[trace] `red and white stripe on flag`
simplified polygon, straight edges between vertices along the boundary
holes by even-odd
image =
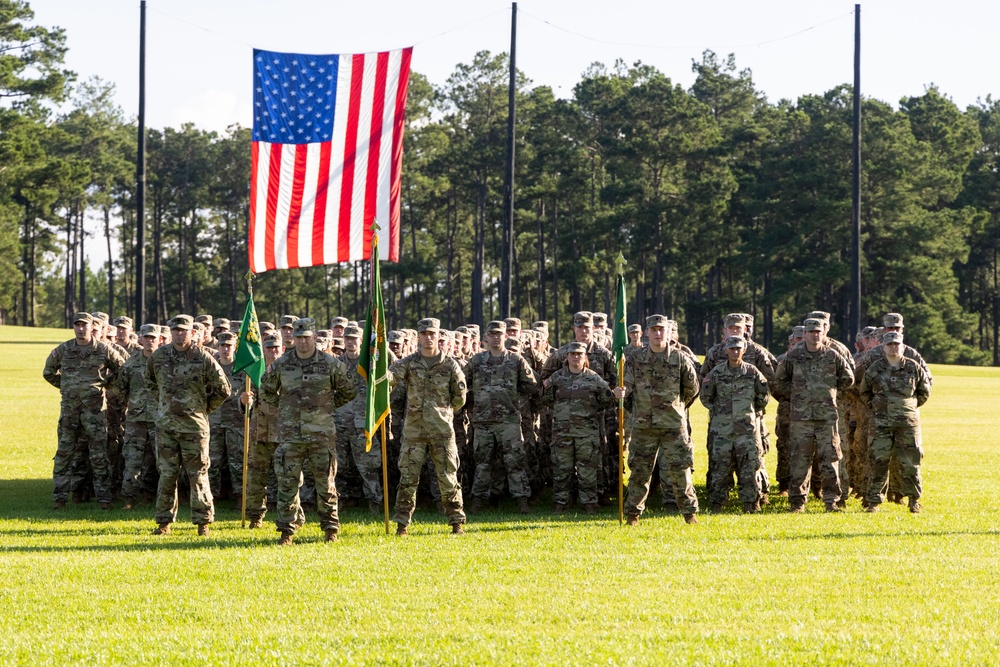
[[[381,229],[379,252],[381,261],[399,261],[400,240],[400,192],[404,120],[412,47],[395,51],[346,55],[292,54],[255,50],[255,115],[252,144],[249,237],[249,264],[252,272],[319,265],[370,259],[373,219]]]

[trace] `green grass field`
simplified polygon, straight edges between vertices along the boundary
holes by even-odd
[[[935,367],[934,391],[923,411],[925,453],[923,515],[910,515],[904,506],[886,504],[878,515],[864,514],[855,499],[842,515],[826,515],[815,499],[805,515],[787,515],[785,501],[776,498],[761,516],[741,516],[734,496],[731,513],[701,516],[697,527],[652,509],[634,529],[620,527],[613,509],[596,518],[570,515],[557,520],[543,507],[527,517],[501,512],[472,517],[466,537],[451,538],[442,516],[419,511],[409,539],[385,536],[382,521],[359,511],[342,512],[341,540],[325,546],[313,514],[294,548],[278,548],[274,530],[242,530],[237,509],[224,502],[210,539],[198,539],[191,524],[179,522],[172,536],[154,538],[151,507],[101,513],[94,503],[52,511],[51,458],[55,451],[58,392],[40,378],[45,355],[70,332],[0,327],[1,380],[6,406],[0,413],[0,664],[552,664],[807,664],[984,665],[1000,662],[1000,369]],[[705,414],[700,405],[694,410],[697,478],[703,482]]]

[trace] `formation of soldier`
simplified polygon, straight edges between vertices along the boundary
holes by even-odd
[[[434,501],[457,535],[467,521],[464,492],[472,497],[467,511],[477,514],[509,497],[526,514],[548,487],[557,515],[576,503],[590,515],[618,495],[618,436],[626,442],[629,482],[622,499],[628,524],[636,525],[658,483],[665,508],[697,524],[693,445],[689,408],[698,397],[709,411],[707,495],[712,512],[724,511],[734,485],[744,513],[757,513],[772,491],[765,463],[771,440],[763,415],[771,397],[778,401],[775,435],[778,495],[787,496],[791,512],[803,512],[810,490],[830,512],[843,511],[852,492],[870,513],[888,498],[920,512],[922,447],[918,407],[929,398],[931,374],[917,351],[903,343],[903,316],[890,312],[880,326],[858,331],[854,353],[828,336],[829,314],[815,310],[789,335],[788,350],[776,358],[752,340],[753,317],[735,312],[725,317],[723,339],[700,361],[679,339],[677,323],[659,314],[629,328],[621,383],[613,358],[607,314],[582,311],[573,316],[573,342],[552,348],[546,321],[524,327],[518,318],[444,330],[436,318],[421,319],[416,328],[387,331],[392,389],[386,446],[389,490],[383,488],[380,433],[365,447],[364,378],[358,370],[362,326],[341,316],[332,319],[329,329],[318,329],[313,319],[284,315],[277,324],[259,322],[267,370],[258,390],[233,369],[237,337],[226,317],[177,315],[164,326],[144,323],[136,333],[129,317],[109,321],[105,313],[76,313],[73,339],[53,349],[42,374],[62,393],[58,441],[53,472],[55,509],[95,496],[103,510],[119,495],[129,511],[143,498],[155,500],[156,534],[167,534],[177,518],[178,487],[188,486],[192,521],[207,536],[217,498],[242,499],[244,419],[250,422],[246,505],[251,528],[260,528],[268,511],[274,511],[280,544],[291,544],[310,507],[316,509],[327,542],[337,540],[340,508],[365,503],[377,514],[394,488],[397,535],[407,535],[420,496]],[[627,414],[619,435],[618,406]]]

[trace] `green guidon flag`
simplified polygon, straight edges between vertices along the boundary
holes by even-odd
[[[371,450],[373,436],[389,414],[389,400],[388,351],[385,324],[385,318],[381,291],[378,246],[378,235],[376,231],[373,235],[371,258],[371,280],[372,286],[371,297],[363,335],[357,371],[366,379],[365,432],[366,452]]]
[[[266,367],[263,355],[259,324],[252,297],[252,292],[248,292],[248,299],[245,314],[240,329],[234,359],[234,374],[244,370],[255,387],[259,386]]]
[[[617,300],[614,323],[613,324],[613,335],[612,348],[619,374],[619,385],[621,384],[623,367],[624,351],[628,343],[626,319],[626,306],[625,283],[623,275],[620,272],[617,279]]]

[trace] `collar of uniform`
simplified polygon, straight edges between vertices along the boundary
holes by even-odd
[[[422,362],[429,366],[436,365],[444,361],[445,357],[446,358],[443,352],[439,350],[434,356],[430,357],[425,357],[422,353],[418,351],[417,353]]]

